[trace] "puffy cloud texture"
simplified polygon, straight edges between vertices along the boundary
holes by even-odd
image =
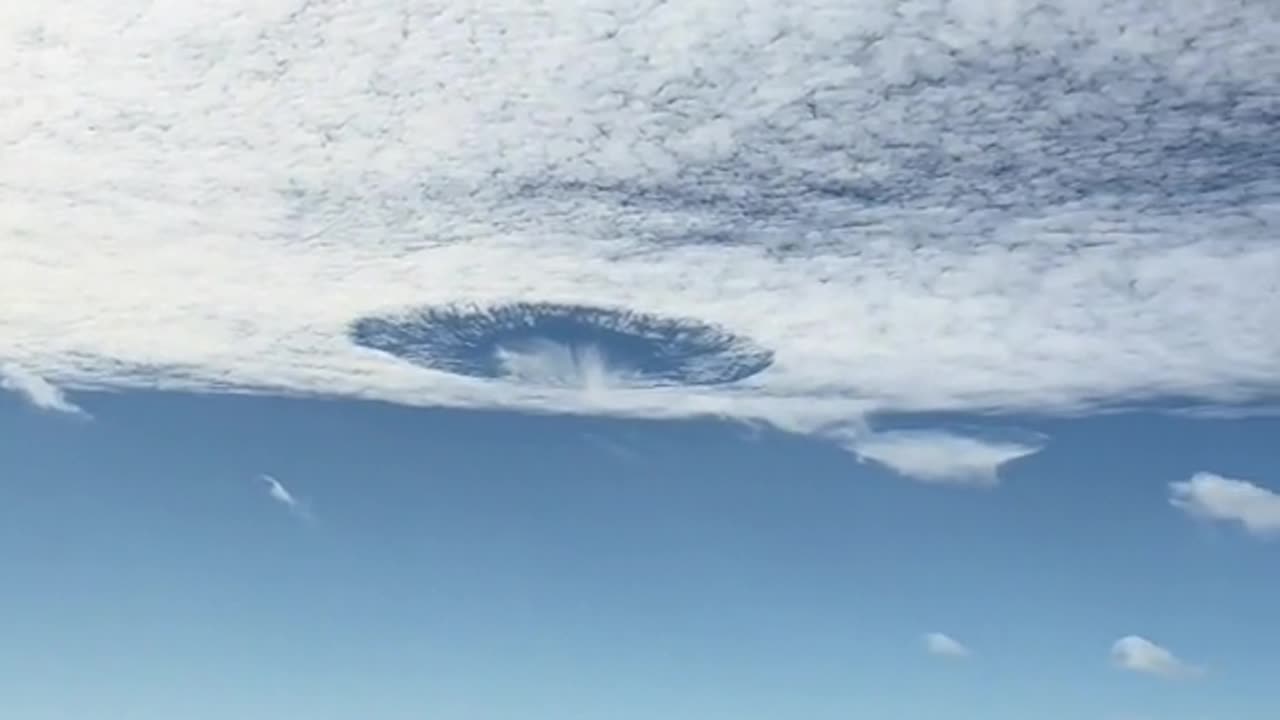
[[[1270,2],[1096,0],[852,2],[837,0],[560,1],[246,0],[161,6],[146,0],[87,0],[74,4],[8,2],[0,13],[0,149],[0,334],[3,358],[75,386],[140,386],[338,394],[413,403],[662,416],[712,412],[810,429],[869,409],[1062,411],[1172,396],[1210,404],[1274,397],[1280,375],[1280,146],[1277,142],[1280,16]],[[527,302],[612,306],[715,324],[776,353],[768,371],[724,387],[586,393],[456,377],[355,345],[348,334],[356,319],[425,304]]]

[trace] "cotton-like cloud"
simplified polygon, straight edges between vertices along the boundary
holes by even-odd
[[[1111,650],[1111,657],[1114,664],[1121,669],[1146,674],[1173,678],[1198,676],[1203,673],[1202,669],[1184,662],[1167,649],[1143,637],[1130,635],[1116,641]]]
[[[907,477],[929,483],[991,487],[999,483],[998,469],[1011,461],[1034,454],[1041,449],[1041,445],[1022,442],[992,440],[933,430],[904,430],[900,431],[867,432],[853,438],[847,445],[860,459],[873,461]]]
[[[946,634],[934,632],[924,635],[925,650],[932,655],[953,658],[964,658],[969,657],[971,653],[968,648]]]
[[[62,390],[42,377],[13,364],[2,364],[0,368],[0,388],[18,393],[32,405],[40,409],[86,417],[89,414],[80,407],[68,400]]]
[[[629,0],[442,2],[428,9],[408,0],[234,0],[161,8],[146,0],[117,0],[65,12],[48,3],[7,2],[0,14],[0,84],[24,102],[5,109],[0,170],[0,323],[7,355],[37,373],[88,385],[340,394],[418,404],[664,416],[712,413],[812,429],[866,410],[1071,410],[1172,396],[1212,404],[1258,401],[1279,385],[1280,155],[1268,102],[1280,71],[1280,21],[1268,3],[1112,0],[1015,0],[1003,3],[798,0],[737,4],[716,0],[639,4]],[[356,319],[424,304],[525,302],[610,306],[713,323],[775,352],[771,368],[735,385],[593,392],[460,378],[354,345],[347,333]],[[544,356],[510,358],[515,377],[561,370]],[[571,357],[574,371],[610,369]]]
[[[1280,494],[1245,480],[1234,479],[1207,472],[1198,472],[1188,480],[1171,483],[1170,503],[1194,516],[1216,521],[1236,522],[1252,533],[1262,536],[1274,536],[1280,533]]]

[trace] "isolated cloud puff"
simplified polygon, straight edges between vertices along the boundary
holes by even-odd
[[[1202,674],[1204,669],[1186,663],[1177,657],[1169,650],[1143,637],[1132,635],[1117,640],[1113,645],[1111,651],[1112,662],[1119,668],[1134,672],[1171,678],[1192,677]]]
[[[85,417],[89,414],[80,407],[68,400],[62,390],[42,377],[13,364],[0,364],[0,388],[17,393],[34,406],[41,409]]]
[[[1185,481],[1171,483],[1170,503],[1194,516],[1214,521],[1236,522],[1251,533],[1262,536],[1280,536],[1280,494],[1248,481],[1229,478],[1206,472],[1200,472]]]
[[[860,433],[846,444],[861,459],[873,461],[909,478],[930,483],[992,487],[999,483],[999,469],[1011,461],[1034,454],[1042,448],[1040,444],[987,439],[936,430],[902,430]]]
[[[23,103],[6,108],[0,176],[0,316],[5,358],[74,387],[112,386],[339,394],[421,404],[660,416],[714,413],[812,429],[865,409],[1067,411],[1174,396],[1212,405],[1270,398],[1280,382],[1280,334],[1273,332],[1280,299],[1280,147],[1274,140],[1274,78],[1280,75],[1280,19],[1268,4],[1223,0],[1015,0],[1008,2],[793,0],[744,4],[713,0],[638,5],[630,0],[443,2],[428,8],[406,0],[232,0],[161,8],[148,0],[119,0],[65,13],[50,3],[8,2],[0,12],[0,83]],[[463,303],[490,308],[529,303],[608,307],[711,325],[773,354],[769,369],[725,385],[592,392],[449,373],[353,343],[351,323],[418,307]]]
[[[953,658],[965,658],[971,655],[970,650],[955,639],[943,633],[934,632],[924,635],[925,650],[932,655]]]

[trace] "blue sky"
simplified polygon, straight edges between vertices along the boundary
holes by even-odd
[[[1275,543],[1238,525],[1197,519],[1170,504],[1171,485],[1202,471],[1275,482],[1275,419],[1197,419],[1140,412],[1074,420],[1017,419],[1054,439],[1042,451],[1006,466],[992,489],[913,482],[822,441],[715,420],[661,422],[422,409],[349,401],[130,392],[73,396],[94,419],[37,410],[11,393],[1,403],[0,562],[7,578],[0,605],[7,627],[0,651],[0,695],[13,717],[350,718],[767,718],[798,715],[819,718],[1270,718],[1276,705],[1271,679],[1280,635],[1272,616],[1280,594]],[[1132,634],[1162,645],[1202,675],[1124,670],[1111,655],[1112,643]],[[966,658],[930,654],[923,635],[938,632],[965,646]],[[947,427],[956,417],[886,418],[884,425]],[[260,473],[275,476],[306,514],[273,497]]]
[[[0,11],[0,597],[0,717],[37,718],[735,718],[1238,720],[1274,719],[1280,525],[1280,83],[1280,5],[1270,0],[222,0],[216,3],[82,0],[74,3],[7,2]]]

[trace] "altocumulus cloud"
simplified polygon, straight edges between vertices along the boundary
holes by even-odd
[[[1248,481],[1230,478],[1207,472],[1199,472],[1186,481],[1171,483],[1170,503],[1194,516],[1214,521],[1235,522],[1250,532],[1262,536],[1280,536],[1280,494]]]
[[[1065,411],[1171,396],[1213,406],[1272,397],[1279,381],[1280,147],[1275,142],[1280,20],[1271,3],[1227,0],[1015,0],[1006,3],[779,0],[773,2],[580,0],[415,3],[408,0],[231,0],[158,9],[148,0],[121,0],[62,11],[47,3],[6,3],[0,17],[0,83],[24,103],[5,108],[0,173],[0,322],[7,359],[76,387],[131,386],[333,393],[411,403],[661,416],[716,412],[810,431],[864,411],[960,410]],[[719,328],[771,353],[770,367],[737,382],[593,392],[446,373],[351,341],[359,319],[460,303],[492,308],[525,302],[622,309]]]

